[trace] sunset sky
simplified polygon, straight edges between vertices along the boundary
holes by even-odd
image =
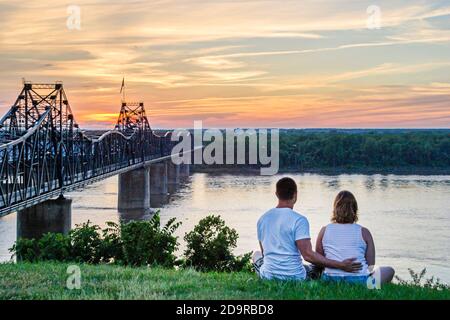
[[[40,0],[8,1],[0,0],[0,114],[4,114],[19,93],[23,78],[36,82],[63,81],[77,121],[83,128],[108,128],[112,126],[120,108],[120,84],[125,76],[127,100],[144,101],[153,127],[193,127],[193,120],[203,120],[205,127],[343,127],[350,128],[373,127],[450,127],[450,1],[400,0],[369,1],[323,0],[178,0],[128,1],[84,0],[56,1]],[[71,4],[81,8],[81,31],[67,28],[68,8]],[[367,29],[367,7],[377,5],[381,10],[381,29]]]

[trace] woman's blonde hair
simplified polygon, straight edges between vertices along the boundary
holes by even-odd
[[[339,192],[334,201],[333,212],[332,216],[331,221],[335,223],[340,223],[344,224],[349,223],[354,223],[358,221],[358,205],[356,199],[352,193],[348,191]]]

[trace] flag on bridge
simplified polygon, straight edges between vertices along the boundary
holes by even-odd
[[[121,94],[123,90],[125,85],[124,80],[124,76],[122,82],[122,83],[120,91]]]

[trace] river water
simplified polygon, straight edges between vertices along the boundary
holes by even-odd
[[[328,223],[334,197],[340,190],[347,189],[354,193],[358,201],[360,209],[360,223],[370,229],[375,241],[378,265],[391,265],[396,269],[398,275],[408,279],[408,268],[418,271],[426,267],[428,276],[435,275],[450,284],[450,176],[350,175],[333,176],[312,174],[289,174],[297,181],[299,188],[299,201],[295,209],[309,219],[313,241],[321,227]],[[281,176],[268,176],[194,173],[190,178],[161,210],[162,223],[174,216],[183,223],[177,233],[180,237],[180,255],[184,246],[182,236],[188,231],[202,218],[209,214],[220,214],[229,225],[237,230],[240,236],[235,252],[239,254],[257,249],[256,223],[261,214],[275,205],[276,201],[274,193],[275,183]],[[76,192],[72,192],[66,195],[73,199],[72,218],[73,225],[89,220],[104,227],[106,221],[118,221],[120,216],[117,210],[117,177],[113,177]],[[0,218],[0,260],[4,261],[10,258],[8,250],[16,239],[16,213]]]

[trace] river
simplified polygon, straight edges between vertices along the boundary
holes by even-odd
[[[370,229],[375,241],[378,265],[391,265],[397,270],[397,274],[404,278],[408,278],[408,268],[418,271],[426,267],[428,276],[435,275],[450,284],[450,176],[350,175],[289,174],[297,181],[299,188],[299,200],[295,209],[309,219],[313,241],[321,227],[329,222],[333,199],[339,190],[346,189],[354,193],[359,203],[360,213],[359,223]],[[269,176],[194,173],[190,178],[161,210],[162,223],[174,216],[183,223],[177,233],[180,237],[180,255],[183,249],[183,234],[191,229],[199,220],[209,214],[221,215],[229,225],[237,230],[240,236],[235,252],[239,254],[257,249],[256,223],[260,215],[275,205],[276,201],[274,193],[275,183],[281,176]],[[113,177],[66,195],[73,199],[72,220],[73,225],[89,220],[104,227],[106,221],[118,221],[120,216],[117,210],[117,177]],[[0,218],[0,261],[7,261],[10,257],[8,250],[16,239],[16,213]]]

